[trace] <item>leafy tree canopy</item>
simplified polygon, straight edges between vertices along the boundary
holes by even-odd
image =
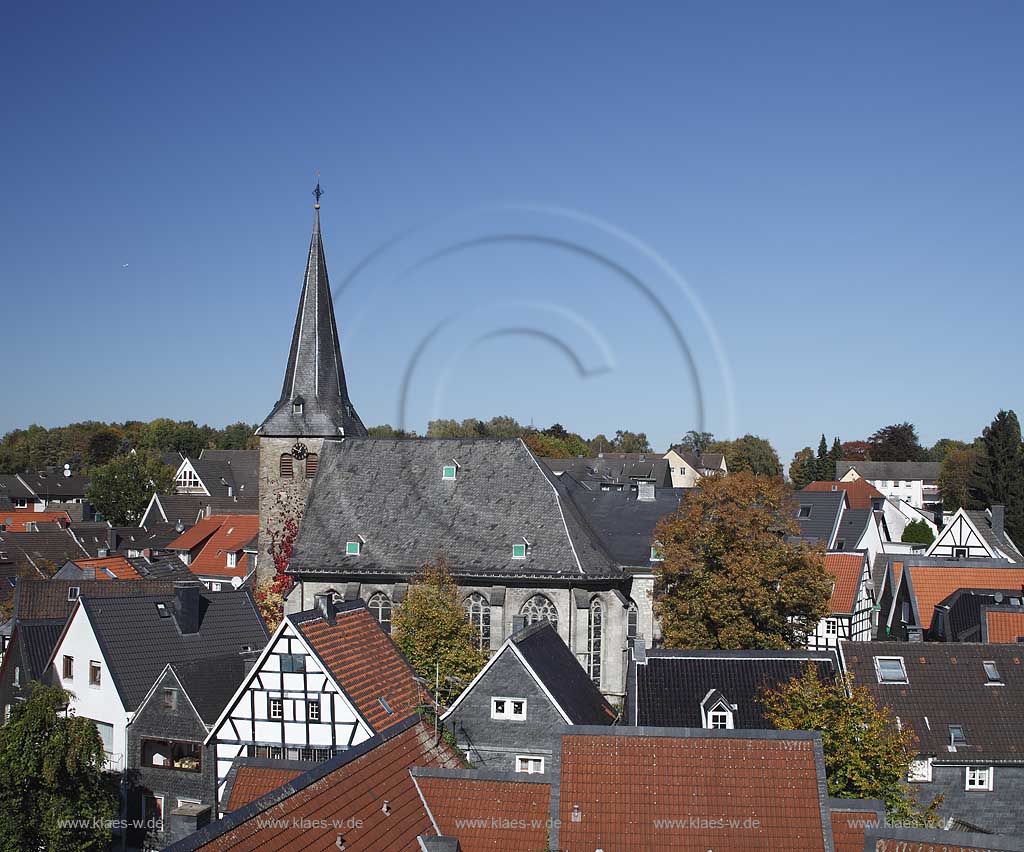
[[[907,524],[902,534],[901,541],[905,543],[918,543],[928,545],[934,541],[934,535],[927,523],[923,520],[916,520]]]
[[[791,485],[796,491],[805,487],[813,481],[816,467],[816,458],[812,449],[808,445],[795,453],[788,472]]]
[[[758,477],[746,471],[723,477],[704,478],[676,513],[662,520],[654,534],[663,558],[656,571],[655,607],[667,648],[800,648],[828,610],[831,580],[825,569],[823,551],[793,541],[799,530],[791,508],[791,493],[780,478]]]
[[[903,423],[882,427],[869,437],[868,442],[870,446],[870,459],[876,461],[928,461],[928,454],[921,445],[914,424],[907,422]]]
[[[913,756],[916,737],[909,727],[899,728],[887,709],[879,709],[867,688],[855,686],[850,678],[841,678],[833,682],[822,682],[813,666],[808,666],[805,674],[761,695],[767,717],[776,729],[816,731],[821,732],[829,795],[837,798],[876,799],[884,802],[889,821],[904,825],[932,824],[935,802],[927,812],[919,808],[905,779]]]
[[[768,440],[748,434],[731,441],[716,441],[708,447],[707,451],[721,453],[725,456],[727,467],[730,473],[746,471],[759,475],[781,477],[783,472],[782,465],[775,450]]]
[[[111,837],[110,821],[114,819],[118,805],[118,787],[116,779],[102,771],[105,759],[103,744],[94,723],[86,718],[66,714],[68,695],[62,688],[35,683],[30,688],[27,701],[12,704],[10,719],[0,730],[0,851],[7,852],[42,849],[58,852],[100,852],[108,847]]]
[[[859,441],[847,441],[841,443],[841,460],[852,460],[863,461],[871,459],[870,451],[871,447],[870,442],[857,440]]]
[[[714,437],[712,433],[704,431],[689,430],[683,437],[674,447],[677,451],[683,451],[691,453],[698,456],[707,451],[710,446],[714,443]]]
[[[138,523],[154,492],[167,493],[172,489],[175,471],[154,454],[136,453],[117,457],[107,464],[93,470],[86,497],[104,519],[116,525],[130,525]]]
[[[1004,505],[1006,510],[1006,529],[1012,538],[1019,541],[1024,535],[1024,450],[1021,439],[1021,429],[1016,413],[1000,410],[989,426],[984,429],[981,440],[981,449],[970,481],[969,492],[970,509],[983,509],[993,505]]]
[[[420,677],[433,686],[437,671],[443,700],[459,693],[472,679],[486,662],[486,654],[477,648],[478,636],[475,628],[467,619],[457,587],[444,560],[439,558],[436,563],[426,565],[411,585],[405,599],[395,612],[392,627],[392,637]]]
[[[954,511],[959,508],[967,508],[969,504],[970,485],[983,450],[975,445],[966,445],[962,448],[951,447],[944,456],[937,484],[941,493],[944,510]]]

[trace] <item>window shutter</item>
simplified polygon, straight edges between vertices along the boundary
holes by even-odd
[[[291,478],[293,475],[293,459],[291,455],[286,453],[281,455],[280,460],[280,476],[284,478]]]
[[[306,478],[313,478],[317,472],[318,464],[318,455],[314,453],[311,453],[307,455],[305,462],[305,472]]]

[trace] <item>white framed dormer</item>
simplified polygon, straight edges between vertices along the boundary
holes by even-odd
[[[723,694],[718,689],[711,689],[701,702],[701,712],[703,727],[707,729],[716,729],[723,730],[735,728],[735,717],[736,705],[729,703]]]
[[[491,698],[490,704],[491,710],[491,718],[497,720],[520,721],[527,721],[527,698],[499,696]]]
[[[237,567],[238,560],[238,556],[237,552],[233,551],[228,551],[226,554],[226,568],[232,569]]]
[[[932,783],[932,776],[933,759],[929,757],[919,757],[911,761],[908,768],[907,779],[908,783]]]
[[[209,496],[210,493],[189,460],[185,458],[179,466],[174,479],[175,491],[180,494],[193,494]]]

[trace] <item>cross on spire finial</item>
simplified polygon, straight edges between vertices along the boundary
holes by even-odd
[[[315,196],[316,202],[314,206],[318,210],[320,206],[319,202],[321,197],[324,193],[320,186],[319,179],[320,174],[318,170],[317,175],[317,183],[314,190],[312,194]]]

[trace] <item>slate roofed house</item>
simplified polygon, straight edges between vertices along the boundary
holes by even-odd
[[[939,793],[944,797],[937,812],[947,823],[991,833],[1014,834],[1024,833],[1024,813],[1019,806],[1024,789],[1024,720],[1019,710],[1024,700],[1024,660],[1017,645],[968,643],[842,643],[841,652],[856,685],[867,687],[880,706],[888,706],[897,724],[916,733],[918,758],[912,765],[909,780],[920,802],[928,805]]]
[[[418,839],[437,835],[426,806],[418,793],[410,769],[414,767],[457,768],[464,764],[458,755],[443,739],[436,740],[432,726],[413,713],[388,724],[381,732],[326,761],[320,763],[208,825],[171,847],[166,852],[220,852],[228,849],[237,852],[282,852],[301,849],[328,850],[344,848],[344,852],[405,852],[424,848]]]
[[[0,531],[0,549],[6,552],[23,574],[36,574],[42,577],[50,576],[68,560],[83,557],[87,558],[92,555],[82,546],[69,529],[54,528],[23,532]]]
[[[257,537],[259,530],[259,517],[255,515],[213,515],[201,520],[180,536],[168,544],[167,549],[178,554],[183,563],[209,588],[215,591],[230,587],[239,588],[254,572],[256,555],[246,552],[246,546]]]
[[[618,715],[550,624],[542,621],[518,630],[490,658],[484,667],[441,717],[475,765],[517,773],[549,774],[558,758],[560,730],[566,725],[612,725]]]
[[[843,460],[836,462],[836,480],[848,481],[860,478],[867,480],[887,497],[907,502],[916,508],[934,510],[942,503],[937,483],[941,468],[941,462],[911,462]]]
[[[686,488],[695,487],[699,480],[707,476],[728,474],[727,466],[724,455],[720,453],[709,453],[695,454],[682,450],[670,449],[663,457],[668,461],[671,478],[671,486],[677,488]]]
[[[214,450],[204,449],[198,457],[185,457],[176,468],[175,485],[177,494],[192,494],[210,497],[231,498],[238,496],[258,495],[259,481],[258,476],[259,450]]]
[[[34,508],[36,504],[41,503],[41,499],[20,476],[12,474],[0,474],[0,498],[5,498],[14,509],[25,509]]]
[[[969,831],[881,826],[866,829],[864,833],[864,844],[858,848],[867,852],[928,852],[934,850],[944,852],[1024,852],[1024,838]]]
[[[1005,560],[1015,563],[1024,563],[1024,558],[1004,529],[1005,507],[997,505],[983,512],[959,509],[944,526],[925,553],[929,557],[957,559],[990,559]]]
[[[541,462],[556,475],[560,476],[567,473],[577,480],[601,490],[620,491],[637,491],[641,483],[651,483],[660,488],[674,487],[669,461],[655,453],[641,454],[607,453],[594,458],[581,457],[566,459],[541,458]]]
[[[845,490],[833,492],[796,492],[792,499],[792,511],[800,529],[800,539],[809,545],[823,545],[829,550],[834,549],[839,536],[840,524],[844,512],[849,507]]]
[[[189,528],[203,518],[214,514],[257,515],[259,511],[259,494],[254,492],[229,497],[221,495],[208,496],[200,494],[153,494],[140,520],[139,526],[152,527],[163,524],[176,525],[180,523]]]
[[[197,580],[175,582],[173,594],[97,598],[81,594],[51,657],[48,679],[74,693],[71,704],[75,712],[96,722],[108,754],[108,768],[123,771],[126,751],[126,727],[166,663],[190,662],[224,654],[262,649],[268,634],[248,589],[233,593],[207,593]],[[128,588],[141,581],[123,584]]]
[[[197,828],[196,820],[174,812],[183,804],[215,812],[216,764],[210,747],[203,745],[206,737],[245,675],[247,661],[251,662],[252,654],[235,652],[188,662],[168,663],[158,675],[139,706],[127,731],[127,749],[130,786],[127,792],[129,819],[143,826],[149,816],[162,819],[161,831],[135,832],[128,839],[129,845],[143,845],[144,841],[163,844],[174,842],[191,833]]]
[[[820,621],[816,630],[808,639],[808,647],[815,649],[838,649],[839,640],[870,641],[873,635],[874,592],[867,552],[838,553],[832,552],[825,555],[825,567],[833,582],[829,606],[829,614]]]
[[[628,695],[625,707],[627,725],[705,729],[768,729],[772,727],[765,716],[761,696],[764,689],[774,689],[793,678],[802,676],[809,666],[813,666],[823,681],[834,679],[839,671],[836,651],[666,650],[637,650],[630,662]]]
[[[72,473],[68,465],[63,469],[52,468],[45,471],[25,472],[18,476],[46,506],[53,504],[71,504],[84,502],[89,482],[88,477]]]
[[[294,761],[324,761],[379,734],[432,700],[416,681],[414,671],[360,600],[337,604],[326,594],[317,598],[315,608],[299,613],[287,614],[216,723],[207,740],[215,748],[219,796],[223,794],[230,770],[238,759],[256,758],[277,761],[280,768],[289,768]]]

